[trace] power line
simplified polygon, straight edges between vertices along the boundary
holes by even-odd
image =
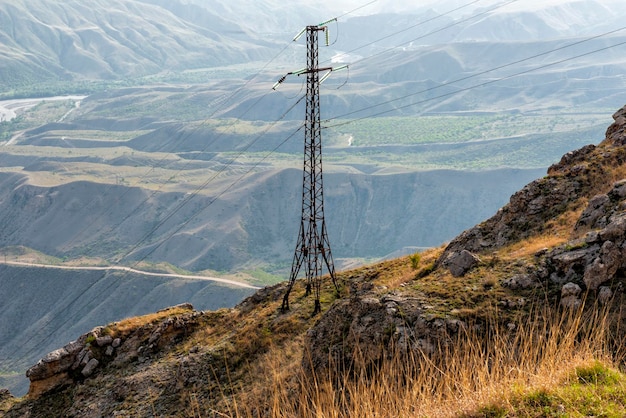
[[[511,0],[501,3],[492,8],[460,20],[458,20],[448,25],[419,36],[394,47],[383,50],[366,58],[363,58],[351,64],[354,65],[373,58],[382,55],[403,45],[408,44],[454,27],[490,13],[501,8],[518,1],[519,0]],[[389,38],[425,23],[432,21],[481,1],[482,0],[476,0],[471,3],[460,7],[422,22],[405,29],[401,30],[369,43],[354,49],[344,54],[349,54],[360,49],[370,46],[385,39]]]
[[[188,203],[192,199],[203,190],[232,164],[236,161],[236,159],[244,153],[266,133],[263,132],[254,140],[249,143],[244,149],[239,152],[237,157],[233,158],[230,163],[226,165],[220,170],[199,186],[180,203],[154,227],[128,251],[124,258],[133,252],[151,236],[157,230]],[[283,119],[289,113],[302,101],[305,96],[303,96],[298,100],[279,118],[279,121]],[[199,211],[182,224],[185,225],[189,223],[199,213],[203,211]],[[235,185],[233,183],[228,189]],[[145,255],[142,259],[148,258]],[[295,133],[288,137],[291,138]],[[254,167],[259,166],[256,163]],[[267,130],[271,129],[272,125]],[[149,253],[150,255],[154,250]]]
[[[283,144],[289,139],[297,133],[302,127],[299,128],[299,129],[287,138],[271,151],[261,160],[249,170],[235,182],[228,186],[229,187],[216,197],[211,203],[224,194],[228,190],[233,187],[239,182],[254,169],[260,164],[268,158]],[[455,92],[450,94],[455,94],[465,90],[469,90],[473,88],[477,88],[498,81],[528,72],[534,71],[538,69],[544,68],[551,65],[555,65],[561,62],[559,62],[540,67],[520,73],[511,76],[485,83]],[[188,219],[179,229],[171,234],[164,240],[159,245],[163,245],[166,241],[179,231],[200,212],[197,212],[193,217]],[[561,61],[562,63],[569,60],[574,59],[597,52],[602,51],[600,50],[594,51],[590,53],[581,55],[580,56]],[[622,45],[623,44],[618,44],[611,47],[603,48],[602,50]],[[119,282],[123,277],[110,285],[112,286]],[[145,260],[146,255],[145,257],[138,261],[137,263],[141,262],[141,261]],[[414,104],[410,104],[406,107],[416,105]],[[330,127],[340,126],[339,125],[327,126]],[[175,211],[181,210],[180,208],[176,208]],[[159,247],[155,247],[155,248],[150,254],[158,248]],[[48,339],[51,334],[44,338]],[[69,306],[71,306],[74,302],[73,300]],[[336,119],[337,118],[332,118],[328,121]],[[433,100],[437,98],[432,98],[428,100]],[[447,95],[442,95],[440,97],[444,97]],[[85,305],[80,308],[83,309],[86,305]],[[67,322],[68,321],[72,318],[68,318]],[[49,324],[48,322],[44,327]],[[386,111],[381,113],[387,113]],[[245,148],[249,150],[249,147]],[[105,277],[103,276],[100,280]],[[419,94],[418,92],[414,94]],[[373,108],[373,106],[369,108]],[[244,150],[242,153],[246,151]],[[107,287],[107,289],[109,288],[111,287]],[[43,327],[40,329],[44,329]],[[33,351],[29,351],[29,353],[31,352]],[[368,108],[364,109],[367,110]],[[31,341],[32,339],[28,340]],[[376,116],[378,115],[373,115]],[[83,294],[84,296],[84,291]]]
[[[346,52],[334,56],[333,59],[351,54],[359,50],[375,44],[376,43],[390,38],[415,28],[426,24],[446,16],[482,1],[484,0],[475,0],[471,2],[458,7],[449,11],[419,22],[415,24],[380,38]],[[462,21],[459,21],[433,32],[427,33],[424,37],[457,25],[482,14],[472,16]],[[509,4],[518,0],[513,0],[508,3],[502,5],[490,10],[491,11]],[[414,40],[421,39],[420,37],[408,42],[413,42]],[[355,63],[357,63],[364,60],[360,60]]]
[[[242,176],[236,181],[232,183],[212,200],[203,210],[204,210],[208,207],[220,197],[228,190],[233,187],[246,176],[250,172],[255,169],[281,146],[297,133],[302,127],[301,127],[283,141],[279,144],[263,158],[258,162],[254,165]],[[198,189],[194,192],[190,198],[185,201],[182,205],[178,205],[174,210],[147,235],[139,242],[132,248],[136,248],[143,242],[166,221],[177,212],[194,196],[201,190],[208,185],[209,182],[217,176],[214,176],[206,182]],[[172,236],[179,231],[194,218],[201,210],[191,217],[179,227],[176,231],[171,234],[160,244],[156,247],[149,253],[136,262],[135,266],[146,258]],[[106,272],[104,275],[90,286],[67,305],[66,304],[66,308],[73,305],[76,301],[97,283],[101,281],[106,275]],[[304,97],[304,96],[291,106],[288,111],[284,113],[279,120],[282,120]],[[248,145],[239,155],[243,154],[251,146],[264,134],[267,130],[259,136]],[[244,114],[252,108],[262,100],[268,93],[266,93],[253,104]],[[341,16],[344,16],[355,11],[375,2],[375,0],[350,12],[346,13]],[[261,70],[257,75],[250,79],[239,89],[237,91],[241,90],[244,87],[253,79],[260,74]],[[231,162],[223,167],[222,171],[232,164],[236,159],[235,157]],[[287,47],[287,46],[272,59],[272,61],[276,59]],[[106,288],[108,289],[122,279],[120,278]],[[25,354],[20,358],[24,359],[32,350]],[[43,339],[44,341],[50,337],[53,334],[51,333]],[[233,98],[236,93],[235,91],[229,98]],[[65,324],[71,318],[68,318],[61,326]],[[44,325],[41,329],[51,323],[49,322]],[[268,63],[263,69],[267,68],[270,64]],[[207,118],[203,123],[204,125],[208,120]],[[26,342],[30,342],[32,340],[32,336],[30,339]],[[152,166],[152,170],[154,170],[156,166]],[[15,352],[10,355],[11,358],[15,353]],[[146,202],[144,200],[140,205]],[[278,122],[277,120],[272,126]],[[126,253],[130,255],[130,252]],[[81,310],[84,306],[80,308]],[[268,130],[272,128],[270,127]],[[183,170],[181,169],[179,172]],[[120,223],[118,226],[122,224]],[[17,362],[13,363],[16,364]]]
[[[227,99],[221,101],[220,105],[227,103],[255,79],[279,57],[290,46],[292,41],[283,47],[275,56],[241,86],[229,95]],[[109,229],[109,233],[120,227],[123,223],[137,212],[139,208],[153,197],[162,189],[162,187],[157,190],[152,192],[148,197],[141,202],[115,226]],[[211,117],[215,115],[218,110],[216,110],[197,127],[185,136],[181,134],[180,143],[191,136],[209,121]],[[335,20],[353,13],[366,7],[378,1],[374,0],[330,20]],[[266,92],[253,103],[246,110],[239,118],[245,116],[249,111],[257,106],[270,92]],[[191,163],[187,163],[173,175],[164,182],[163,186],[171,181]],[[158,164],[151,167],[149,171],[136,182],[138,183],[157,168],[161,168]],[[222,134],[215,137],[212,141],[207,144],[201,152],[204,152],[211,144],[216,142],[224,133],[222,130]],[[128,189],[116,200],[118,201],[131,189]],[[164,161],[172,153],[169,153],[162,158],[160,162]],[[87,229],[85,228],[76,235],[82,234]],[[295,105],[279,119],[280,121]],[[231,126],[237,122],[233,121]]]
[[[370,2],[357,7],[334,18],[336,20],[340,19],[348,15],[353,14],[358,11],[371,5],[377,2],[379,0],[374,0]]]
[[[329,123],[335,120],[342,119],[348,116],[415,96],[455,84],[456,83],[477,77],[497,70],[515,65],[546,55],[615,33],[626,29],[626,26],[618,29],[557,48],[519,60],[464,77],[416,92],[373,105],[339,115],[325,120],[324,123]],[[469,87],[427,99],[411,104],[347,121],[331,125],[325,126],[325,128],[332,128],[344,125],[368,118],[378,116],[398,110],[437,99],[453,95],[476,88],[491,84],[552,66],[617,47],[622,45],[626,42],[622,42],[617,44],[599,49],[530,69],[507,76],[492,80]]]
[[[208,208],[233,187],[240,182],[260,165],[283,145],[294,136],[302,129],[302,125],[270,151],[262,158],[237,179],[219,193],[203,208],[190,217],[171,233],[159,244],[141,258],[134,263],[130,268],[134,269],[169,239],[183,228],[200,213]],[[9,367],[17,364],[34,352],[39,345],[44,341],[48,340],[56,331],[66,325],[74,317],[70,315],[58,326],[47,334],[17,359],[13,361],[10,359],[27,344],[33,340],[37,334],[33,334],[17,348],[8,355]],[[121,276],[112,281],[98,293],[76,309],[76,312],[80,312],[91,304],[95,300],[97,300],[129,275],[129,272],[124,272]],[[57,315],[67,311],[87,293],[103,280],[109,272],[105,272],[101,277],[93,282],[77,295],[58,312]],[[50,319],[38,329],[41,331],[54,320]],[[304,98],[304,95],[292,108]],[[180,210],[181,206],[176,209]],[[161,224],[166,221],[164,219]]]
[[[197,132],[210,121],[209,120],[223,108],[240,92],[255,79],[279,57],[291,44],[291,42],[285,45],[277,54],[241,86],[233,91],[224,99],[224,95],[208,106],[213,106],[216,102],[219,106],[215,108],[213,112],[192,130],[189,132],[181,132],[176,139],[169,141],[162,145],[161,149],[170,143],[174,146],[183,142]],[[192,164],[193,160],[188,160],[185,164],[166,180],[162,184],[158,189],[152,191],[144,200],[140,202],[125,216],[114,226],[108,226],[108,231],[103,231],[107,226],[101,228],[94,233],[100,235],[107,233],[110,234],[118,228],[128,219],[140,210],[143,205],[151,199],[179,174],[188,168]],[[157,169],[167,167],[169,164],[162,165],[173,152],[170,151],[164,156],[136,181],[134,185],[139,184],[153,172]],[[207,142],[201,152],[203,152],[225,135],[229,126],[233,126],[236,122],[234,119],[230,124],[211,140]],[[271,92],[266,92],[251,104],[248,107],[240,116],[240,118],[244,116],[261,102]],[[71,241],[64,245],[69,248],[91,225],[87,225],[76,233]],[[118,202],[132,190],[132,186],[126,188],[122,194],[116,197],[114,204]],[[101,213],[91,224],[97,224],[97,220],[111,213],[111,210]],[[94,196],[84,207],[88,207],[98,200],[98,196]],[[102,194],[105,194],[112,189],[115,185],[109,185]],[[10,236],[6,238],[7,240],[20,231],[16,230]]]

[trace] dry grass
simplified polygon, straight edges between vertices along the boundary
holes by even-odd
[[[8,397],[5,399],[0,398],[0,413],[8,411],[14,404],[18,403],[19,399],[11,397]]]
[[[139,328],[148,324],[154,324],[159,322],[168,317],[180,314],[192,312],[191,310],[183,307],[174,307],[157,312],[141,316],[133,317],[109,324],[104,331],[115,338],[116,337],[124,338]]]
[[[416,350],[407,355],[398,350],[394,356],[373,369],[369,367],[358,368],[350,373],[341,373],[339,367],[327,375],[311,376],[302,371],[300,364],[302,341],[293,341],[283,347],[272,347],[251,373],[262,378],[239,396],[224,398],[227,412],[218,416],[247,417],[267,416],[272,417],[464,417],[547,416],[541,412],[545,405],[534,401],[534,397],[567,385],[577,370],[585,370],[597,364],[608,370],[625,358],[622,354],[609,350],[611,337],[607,332],[608,315],[589,312],[553,314],[546,309],[535,313],[532,321],[527,321],[512,331],[506,327],[494,325],[487,328],[469,326],[454,345],[440,347],[441,355],[427,355]],[[563,408],[568,411],[577,410],[576,399],[562,396]],[[621,402],[614,397],[599,403]]]
[[[502,248],[497,252],[498,256],[504,260],[513,260],[532,256],[539,251],[545,248],[551,249],[560,245],[564,244],[572,238],[572,231],[587,204],[588,199],[582,198],[570,205],[572,209],[563,213],[556,218],[547,222],[544,228],[546,232],[535,235],[523,240]]]

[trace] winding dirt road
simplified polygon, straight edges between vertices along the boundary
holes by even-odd
[[[71,270],[105,271],[120,271],[138,274],[148,276],[186,279],[212,281],[244,288],[257,289],[261,289],[259,287],[236,281],[222,278],[204,276],[184,275],[164,273],[156,273],[143,271],[121,266],[113,266],[99,267],[95,266],[91,267],[75,266],[68,266],[50,265],[13,261],[0,261],[0,264],[39,268]]]

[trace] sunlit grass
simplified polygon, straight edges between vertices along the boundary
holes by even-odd
[[[228,397],[225,416],[240,417],[270,416],[275,417],[315,416],[320,417],[487,417],[594,416],[622,417],[626,407],[626,376],[615,367],[623,360],[621,354],[609,351],[610,338],[605,331],[607,316],[584,317],[582,313],[552,314],[547,310],[535,313],[534,319],[522,324],[513,332],[497,325],[488,333],[469,326],[452,346],[441,347],[440,355],[431,356],[417,351],[404,356],[400,352],[375,367],[363,364],[348,372],[342,372],[340,366],[320,375],[309,375],[300,369],[298,344],[294,343],[287,348],[272,348],[256,366],[255,375],[264,377],[239,397]]]

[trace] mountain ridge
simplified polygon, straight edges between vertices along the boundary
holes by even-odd
[[[52,5],[47,5],[39,1],[29,2],[7,2],[0,12],[0,37],[3,41],[0,53],[5,57],[1,81],[9,86],[22,85],[29,82],[55,81],[110,80],[141,77],[162,72],[229,64],[258,59],[265,56],[265,46],[248,38],[243,40],[226,37],[211,29],[199,27],[150,2],[138,2],[126,0],[117,0],[113,3],[91,0],[89,4],[74,2]],[[217,30],[230,26],[238,32],[233,22],[218,25]]]

